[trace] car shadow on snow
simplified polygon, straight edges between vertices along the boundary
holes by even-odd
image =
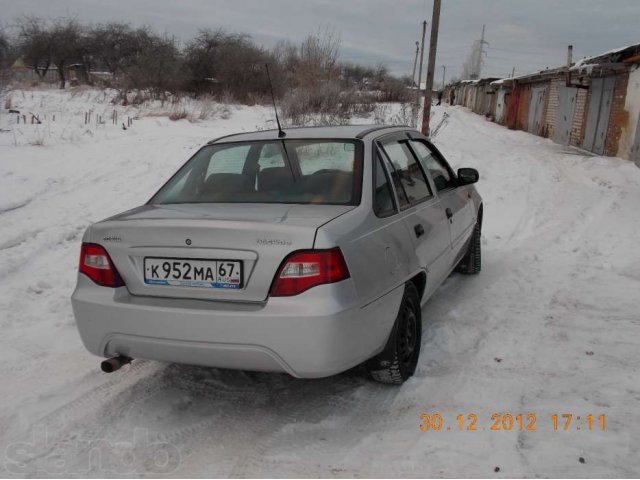
[[[360,368],[355,368],[341,374],[319,379],[298,379],[283,373],[251,372],[174,364],[157,364],[156,372],[140,379],[126,392],[121,392],[126,398],[126,405],[118,414],[117,421],[127,428],[144,428],[165,438],[179,437],[184,430],[194,431],[204,427],[209,431],[214,430],[222,435],[229,433],[228,429],[254,431],[266,422],[274,428],[290,422],[317,422],[330,415],[339,414],[341,410],[348,411],[381,392],[385,395],[395,396],[399,389],[371,382]],[[145,362],[152,368],[153,362]]]
[[[156,473],[199,473],[186,460],[186,455],[212,459],[218,476],[253,476],[267,456],[289,451],[304,453],[308,448],[334,458],[358,443],[366,433],[384,430],[386,425],[412,413],[425,400],[424,391],[436,392],[450,370],[449,364],[462,346],[451,328],[460,321],[454,316],[460,297],[473,290],[464,276],[452,275],[423,308],[424,323],[421,358],[415,376],[402,387],[379,384],[370,380],[361,366],[338,375],[317,379],[297,379],[286,374],[240,371],[139,360],[108,376],[107,380],[40,421],[53,434],[45,449],[47,455],[38,455],[33,467],[47,467],[51,458],[61,455],[71,470],[82,472],[98,448],[100,457],[111,460],[95,474],[109,475],[113,472],[130,475],[145,472],[155,444],[170,445],[175,453],[172,472],[162,470]],[[134,461],[124,469],[119,459],[121,446],[132,444]],[[78,448],[68,450],[68,438],[85,438]]]

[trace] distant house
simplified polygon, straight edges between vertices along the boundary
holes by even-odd
[[[81,63],[77,63],[67,66],[67,73],[66,77],[71,85],[85,84],[89,83],[88,75],[85,66]]]
[[[57,68],[51,65],[42,79],[35,71],[34,68],[25,64],[24,60],[18,58],[13,64],[10,69],[12,79],[19,81],[34,82],[43,81],[49,83],[55,83],[58,79]]]
[[[14,63],[10,69],[12,79],[17,81],[36,82],[55,83],[59,82],[58,68],[51,64],[43,78],[38,75],[33,67],[25,64],[24,60],[18,58]],[[86,69],[82,63],[75,63],[66,67],[66,79],[72,85],[86,84],[88,83],[107,84],[113,79],[113,75],[109,72],[96,71],[92,70],[87,74]]]

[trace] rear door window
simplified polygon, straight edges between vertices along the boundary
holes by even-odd
[[[393,194],[385,170],[380,154],[376,154],[374,182],[374,213],[379,217],[385,217],[393,214],[396,210],[394,206]]]
[[[399,197],[401,189],[404,193],[406,199],[409,204],[415,204],[432,196],[427,180],[405,141],[400,142],[396,141],[387,142],[382,145],[383,149],[386,153],[392,167],[390,171]]]

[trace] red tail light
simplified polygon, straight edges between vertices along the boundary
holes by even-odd
[[[112,262],[107,252],[102,246],[95,244],[83,243],[81,248],[79,268],[80,272],[86,275],[97,284],[103,286],[116,288],[124,285],[123,281]]]
[[[294,252],[287,257],[280,266],[270,290],[270,296],[291,296],[296,295],[318,285],[338,282],[350,277],[348,269],[339,247],[327,250],[311,250]]]

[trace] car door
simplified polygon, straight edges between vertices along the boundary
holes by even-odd
[[[471,186],[458,186],[456,177],[452,169],[442,155],[433,144],[424,139],[418,138],[412,138],[410,144],[415,154],[431,181],[444,208],[449,222],[450,238],[454,261],[460,257],[475,223],[475,213],[472,199]]]
[[[424,299],[428,298],[444,279],[449,272],[452,256],[449,227],[449,223],[442,203],[434,193],[423,170],[409,146],[409,139],[404,133],[385,137],[377,142],[381,158],[390,178],[401,214],[412,241],[415,252],[415,262],[427,271],[427,282]]]

